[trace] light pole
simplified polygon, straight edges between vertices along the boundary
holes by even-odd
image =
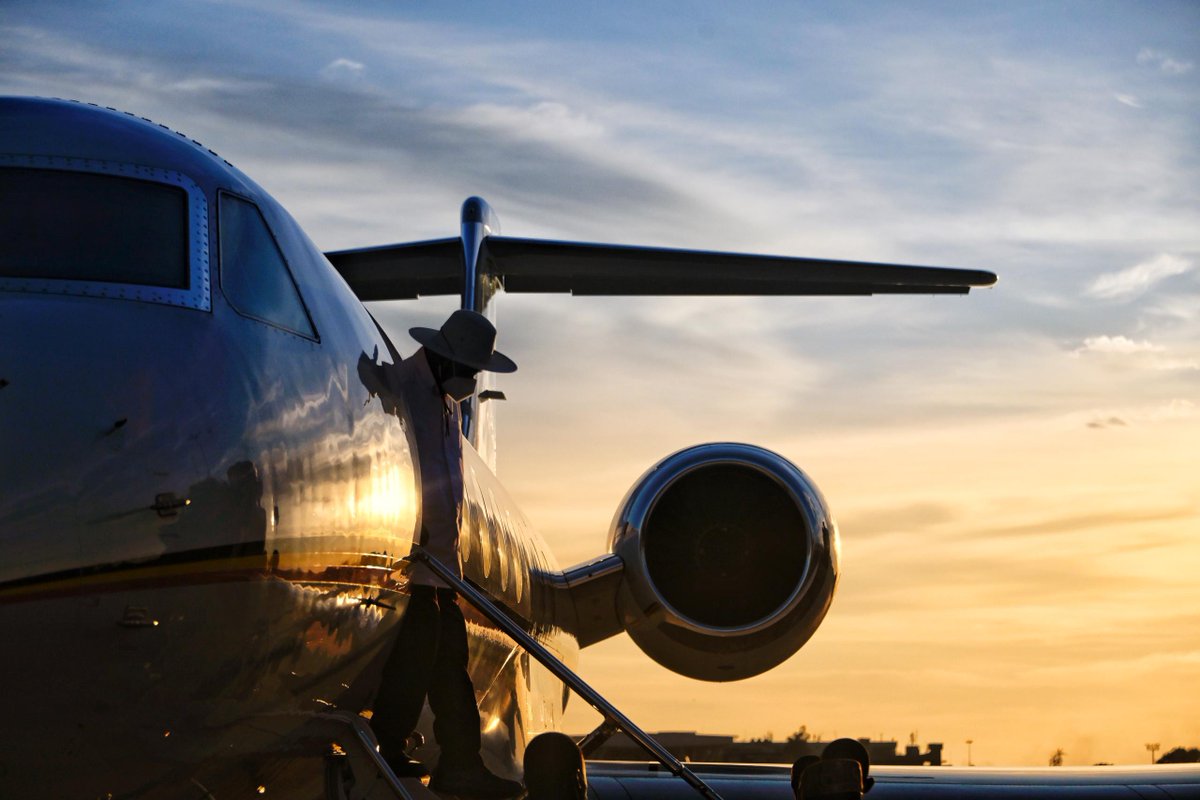
[[[1155,756],[1156,752],[1160,749],[1160,743],[1146,743],[1145,745],[1146,749],[1150,752],[1150,763],[1153,764],[1155,763]]]
[[[967,766],[973,766],[971,754],[971,748],[973,743],[973,739],[967,739],[966,744],[968,749],[968,753]]]

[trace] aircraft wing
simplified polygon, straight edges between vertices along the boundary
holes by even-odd
[[[328,252],[325,255],[361,300],[410,299],[422,296],[458,294],[462,291],[463,269],[463,244],[460,238],[441,239]]]
[[[579,295],[826,295],[915,294],[966,294],[972,287],[994,285],[997,276],[987,271],[807,258],[569,242],[496,236],[487,236],[480,245],[479,270],[498,278],[508,293],[569,293]],[[325,253],[362,300],[399,299],[432,294],[456,294],[462,292],[463,252],[459,238]]]
[[[1024,800],[1031,798],[1056,798],[1063,800],[1138,800],[1149,797],[1200,798],[1200,769],[1195,765],[1149,765],[1142,767],[1111,766],[1088,768],[1007,768],[882,766],[870,765],[870,774],[877,781],[865,798],[869,800]],[[587,764],[588,796],[603,799],[694,800],[700,795],[655,763],[588,760]],[[794,796],[789,784],[789,765],[692,763],[691,768],[722,797],[749,800],[792,800]]]

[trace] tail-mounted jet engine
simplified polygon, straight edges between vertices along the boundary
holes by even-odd
[[[784,458],[768,450],[744,444],[720,443],[693,446],[666,457],[643,475],[624,498],[614,518],[609,540],[611,555],[569,570],[563,577],[572,596],[582,646],[624,629],[651,658],[673,671],[697,679],[716,681],[740,680],[771,669],[795,653],[813,635],[830,606],[838,578],[839,545],[836,525],[822,495],[805,473]]]

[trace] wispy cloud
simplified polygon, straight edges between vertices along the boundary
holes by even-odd
[[[1089,287],[1088,292],[1092,296],[1105,299],[1120,299],[1129,298],[1140,294],[1163,279],[1185,273],[1192,269],[1193,263],[1174,254],[1162,253],[1149,260],[1141,262],[1127,269],[1099,276]]]
[[[1137,60],[1139,64],[1155,66],[1164,73],[1170,75],[1181,75],[1189,72],[1195,67],[1192,61],[1181,61],[1162,51],[1151,48],[1144,48],[1137,54]]]
[[[1084,513],[1037,519],[1033,522],[1002,526],[981,528],[967,532],[964,534],[989,540],[995,537],[1030,536],[1050,536],[1088,534],[1102,528],[1142,523],[1188,519],[1196,516],[1196,508],[1188,505],[1163,508],[1146,508],[1124,512],[1107,509],[1092,513]],[[1111,417],[1104,421],[1110,426],[1122,426],[1128,423],[1118,417]]]
[[[1120,103],[1135,108],[1142,108],[1143,106],[1136,96],[1122,93],[1115,93],[1114,98]]]
[[[1200,363],[1193,359],[1169,355],[1167,347],[1145,340],[1137,341],[1121,335],[1116,336],[1103,335],[1085,338],[1082,345],[1070,353],[1075,357],[1093,357],[1104,361],[1111,365],[1116,365],[1161,371],[1188,371],[1200,369]]]
[[[339,57],[329,63],[320,70],[321,76],[327,79],[350,79],[354,80],[361,79],[366,71],[366,67],[363,63],[343,57]]]
[[[1181,398],[1176,398],[1165,404],[1150,410],[1146,413],[1147,418],[1155,421],[1168,420],[1174,420],[1194,418],[1200,412],[1200,408],[1193,401]]]
[[[1102,335],[1085,339],[1083,345],[1075,351],[1076,354],[1095,353],[1125,355],[1129,354],[1162,352],[1165,348],[1147,341],[1135,341],[1123,336],[1112,336]]]
[[[541,101],[525,106],[502,105],[493,103],[478,104],[467,107],[461,113],[463,119],[479,124],[509,131],[514,138],[525,137],[553,142],[561,145],[565,140],[592,139],[602,136],[606,128],[588,115],[560,102]]]
[[[1136,408],[1095,410],[1091,414],[1091,418],[1085,423],[1088,428],[1099,429],[1184,421],[1196,418],[1200,413],[1200,409],[1193,401],[1182,398],[1174,398],[1166,402],[1156,405]],[[1198,365],[1192,364],[1193,369]]]
[[[233,79],[225,77],[190,77],[167,83],[164,88],[175,92],[205,94],[214,93],[233,93],[259,91],[269,88],[269,84],[262,81],[250,81]]]
[[[1156,302],[1150,310],[1155,314],[1170,319],[1186,322],[1200,318],[1200,293],[1192,292],[1182,292],[1156,298]]]
[[[916,532],[926,533],[949,524],[962,522],[961,510],[949,505],[935,502],[921,502],[897,506],[859,510],[854,514],[841,517],[839,522],[843,535],[852,535],[856,540],[891,534],[910,535]]]

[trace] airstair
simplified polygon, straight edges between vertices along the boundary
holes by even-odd
[[[485,594],[426,551],[416,547],[407,560],[422,562],[548,670],[568,686],[603,717],[603,722],[578,744],[586,757],[615,733],[622,732],[646,752],[650,757],[673,775],[681,779],[707,800],[721,800],[720,796],[651,736],[640,728],[522,628]]]
[[[351,730],[353,738],[339,751],[326,756],[325,771],[325,800],[438,800],[438,796],[430,790],[417,778],[398,778],[378,751],[377,742],[365,719],[356,714],[338,719]]]
[[[426,551],[417,547],[405,560],[423,563],[548,670],[568,686],[603,717],[603,722],[578,743],[586,758],[615,733],[622,732],[672,775],[684,781],[706,800],[722,800],[719,795],[652,737],[640,728],[522,628],[485,594]],[[341,752],[327,756],[325,775],[326,800],[432,800],[439,797],[418,780],[398,778],[379,753],[375,739],[366,720],[356,716],[342,721],[353,730],[353,742]]]

